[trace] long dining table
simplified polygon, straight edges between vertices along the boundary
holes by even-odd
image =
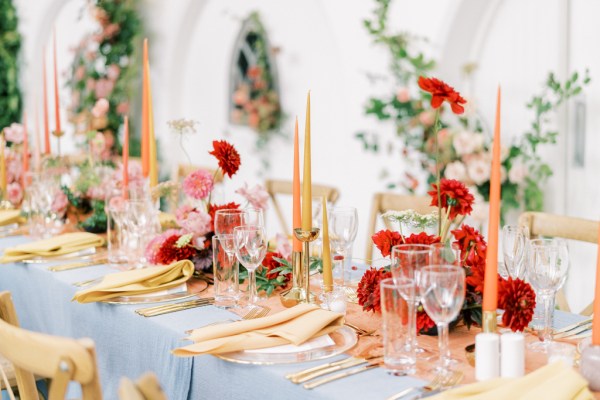
[[[74,338],[90,337],[95,342],[99,372],[105,399],[116,399],[120,377],[135,379],[148,370],[155,372],[169,399],[270,399],[275,398],[298,399],[358,399],[366,396],[370,399],[384,399],[408,387],[425,385],[427,380],[409,376],[395,376],[388,374],[384,368],[377,368],[323,385],[310,391],[285,379],[285,374],[346,357],[342,355],[330,359],[300,363],[265,366],[233,363],[208,355],[185,358],[175,357],[170,351],[187,343],[185,331],[215,322],[239,318],[236,314],[211,305],[148,318],[136,314],[135,310],[144,306],[100,303],[80,304],[71,300],[77,289],[72,283],[98,278],[118,270],[108,265],[99,265],[59,272],[50,272],[47,268],[57,263],[44,262],[35,264],[13,263],[0,265],[0,291],[11,291],[21,326],[30,330]],[[472,343],[479,328],[467,329],[463,327],[452,333],[450,338],[454,356],[462,360],[459,366],[465,373],[465,382],[473,381],[473,368],[467,364],[463,350],[466,344]],[[364,326],[379,324],[378,316],[363,312],[358,305],[350,305],[347,319]],[[583,319],[579,315],[557,312],[555,316],[555,327],[565,326]],[[33,240],[24,236],[0,238],[0,248],[6,248]],[[381,337],[367,337],[353,350],[380,347]],[[532,370],[544,364],[545,359],[527,354],[527,369]],[[436,353],[437,338],[420,336],[420,344]],[[275,311],[278,301],[276,296],[269,300]],[[72,395],[79,394],[74,386]]]

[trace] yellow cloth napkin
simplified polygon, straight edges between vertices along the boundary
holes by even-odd
[[[49,257],[63,255],[83,250],[92,247],[100,246],[104,244],[104,239],[98,235],[86,232],[75,232],[63,234],[47,239],[40,240],[35,242],[23,244],[15,247],[6,249],[0,261],[0,263],[5,263],[18,261],[38,256]]]
[[[543,367],[520,378],[499,378],[467,385],[438,394],[429,398],[431,400],[527,400],[533,399],[556,400],[584,400],[593,399],[593,395],[589,390],[587,381],[571,368],[559,361]]]
[[[1,210],[0,213],[0,226],[3,226],[19,222],[21,221],[21,211],[19,210]]]
[[[173,353],[178,356],[192,356],[204,354],[217,354],[245,350],[264,348],[287,344],[299,345],[311,338],[320,336],[337,330],[344,322],[344,315],[321,309],[313,304],[301,304],[268,317],[246,320],[233,323],[209,326],[194,330],[188,338],[196,343],[173,350]]]
[[[166,266],[161,266],[130,270],[111,274],[104,276],[100,283],[90,288],[83,290],[77,292],[72,299],[81,303],[85,303],[101,301],[121,296],[127,296],[145,294],[168,289],[179,286],[184,283],[193,275],[194,269],[194,264],[188,260],[182,260]]]

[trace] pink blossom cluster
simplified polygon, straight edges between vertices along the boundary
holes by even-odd
[[[189,205],[184,205],[177,209],[176,214],[176,221],[183,229],[185,232],[192,233],[197,237],[204,236],[212,230],[211,216],[207,212],[198,209]]]
[[[257,209],[265,210],[268,206],[269,195],[264,187],[258,184],[251,188],[249,188],[247,183],[245,183],[244,186],[235,191],[235,193],[239,194],[246,199],[250,206]]]
[[[202,169],[199,169],[189,174],[184,180],[182,186],[185,194],[194,199],[198,200],[202,200],[208,197],[212,190],[214,185],[213,177],[210,172]]]

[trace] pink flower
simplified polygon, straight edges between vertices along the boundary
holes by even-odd
[[[112,64],[108,66],[107,71],[107,75],[109,79],[113,81],[117,80],[120,75],[120,71],[121,71],[120,67],[116,64]]]
[[[12,142],[18,144],[23,142],[24,133],[23,126],[20,124],[16,123],[12,123],[10,126],[4,129],[5,133],[5,137],[7,141]]]
[[[85,66],[81,65],[76,68],[74,75],[75,80],[79,81],[83,79],[85,76]]]
[[[468,174],[471,179],[475,184],[480,185],[490,179],[491,166],[489,162],[483,157],[473,157],[467,164],[467,170]]]
[[[233,97],[234,104],[239,105],[243,105],[249,101],[249,98],[248,87],[244,85],[241,85],[239,89],[234,92]]]
[[[235,193],[239,194],[245,198],[252,207],[259,209],[265,210],[268,206],[268,202],[269,196],[264,187],[258,184],[253,187],[254,188],[249,189],[246,182],[243,187],[235,191]]]
[[[453,140],[453,145],[454,149],[459,156],[471,154],[482,148],[483,142],[483,134],[466,131],[460,131],[454,135]]]
[[[110,38],[120,31],[120,27],[119,25],[115,23],[112,23],[105,27],[105,29],[103,30],[103,34],[106,38]]]
[[[428,126],[432,126],[435,121],[435,113],[432,111],[422,111],[418,116],[419,122],[423,125],[427,127]]]
[[[92,91],[90,90],[94,90],[96,86],[96,80],[95,80],[92,78],[88,78],[86,81],[86,89]]]
[[[6,157],[7,171],[7,183],[19,181],[21,177],[22,173],[22,162],[20,154],[17,153],[7,148],[5,153]]]
[[[170,229],[158,235],[149,241],[146,247],[145,252],[145,256],[147,260],[150,264],[157,264],[157,256],[163,242],[168,238],[174,235],[181,235],[182,233],[180,230]]]
[[[184,180],[183,183],[183,191],[189,196],[194,199],[201,200],[207,197],[211,192],[214,186],[213,177],[207,170],[199,169],[189,174]]]
[[[111,93],[114,87],[114,82],[108,79],[103,78],[96,81],[95,90],[95,96],[97,99],[104,98],[108,97]]]
[[[444,172],[444,176],[449,179],[459,180],[460,181],[464,181],[467,175],[467,171],[465,166],[462,162],[458,161],[454,161],[446,165]]]
[[[176,211],[176,221],[185,231],[193,233],[198,236],[204,236],[212,230],[211,218],[208,213],[198,210],[188,205],[184,205]]]
[[[527,169],[523,162],[519,161],[514,161],[508,173],[508,178],[510,182],[518,184],[522,183],[526,177],[528,173]]]
[[[54,198],[51,206],[51,210],[55,213],[61,216],[66,212],[66,209],[68,204],[68,200],[66,195],[61,191],[59,191]]]
[[[118,104],[116,109],[117,113],[122,114],[127,114],[129,111],[129,103],[127,102],[123,102]]]
[[[16,182],[14,182],[7,185],[7,196],[9,201],[15,206],[20,204],[23,198],[23,191],[20,184]]]
[[[284,257],[282,258],[288,259],[290,256],[292,252],[292,247],[288,238],[288,237],[280,233],[277,233],[275,240],[276,240],[276,249],[275,251],[279,253]]]
[[[91,112],[94,117],[99,118],[103,117],[108,113],[110,105],[107,99],[105,98],[101,98],[96,101],[96,102]]]
[[[406,87],[403,87],[399,88],[397,93],[396,98],[400,103],[406,103],[410,101],[410,92],[408,88]]]

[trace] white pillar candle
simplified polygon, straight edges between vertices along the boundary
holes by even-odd
[[[476,335],[476,345],[475,354],[476,358],[475,369],[475,377],[477,381],[482,381],[495,378],[499,376],[500,364],[500,342],[499,335],[494,333],[481,333]]]
[[[503,377],[514,378],[523,376],[525,367],[525,345],[524,336],[519,333],[505,333],[501,335],[501,376]]]

